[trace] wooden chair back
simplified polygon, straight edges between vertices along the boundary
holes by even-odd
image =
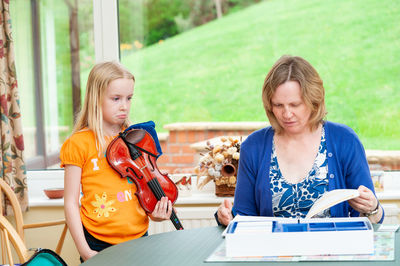
[[[3,207],[1,203],[0,206],[0,216],[6,220],[9,225],[1,225],[6,229],[2,229],[2,243],[2,250],[3,264],[5,264],[5,256],[7,252],[6,248],[7,236],[14,246],[21,260],[21,257],[17,249],[23,249],[20,244],[18,238],[22,241],[22,242],[25,247],[25,239],[24,230],[31,228],[39,228],[43,227],[60,225],[64,225],[61,235],[56,247],[55,252],[60,255],[67,231],[67,225],[64,219],[53,221],[47,221],[38,223],[28,224],[24,224],[22,211],[18,200],[16,195],[9,185],[0,177],[0,202],[4,200],[8,200],[12,208],[14,216],[15,224],[15,229],[11,224],[3,215]],[[13,231],[17,233],[18,237],[13,233]],[[21,255],[26,254],[21,251]],[[5,231],[9,232],[7,235]],[[6,197],[3,199],[3,195]]]
[[[7,263],[12,266],[14,265],[13,251],[14,249],[17,255],[18,255],[19,263],[23,263],[27,261],[29,257],[27,249],[23,241],[15,229],[7,219],[2,215],[0,215],[0,231],[2,241],[1,245],[2,249],[2,263],[5,264]]]

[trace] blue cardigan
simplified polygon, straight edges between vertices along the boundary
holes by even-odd
[[[250,216],[273,216],[272,205],[272,195],[270,189],[269,171],[274,131],[271,127],[267,127],[254,132],[242,143],[241,147],[236,190],[234,204],[232,212],[235,216],[237,214]],[[340,189],[357,189],[360,185],[364,185],[375,193],[364,149],[356,133],[350,127],[340,124],[327,121],[324,122],[327,147],[329,190]],[[359,213],[356,211],[345,201],[330,208],[331,217],[350,217],[359,216]],[[383,222],[384,214],[379,222]]]

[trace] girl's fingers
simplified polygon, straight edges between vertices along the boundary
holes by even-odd
[[[172,208],[172,203],[169,199],[168,204],[167,215],[166,219],[167,217],[167,219],[171,216],[173,207]]]
[[[155,208],[152,214],[153,217],[160,219],[165,219],[163,220],[169,219],[170,215],[171,216],[173,208],[172,206],[172,202],[166,197],[163,197],[156,203]]]

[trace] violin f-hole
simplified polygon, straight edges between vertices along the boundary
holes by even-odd
[[[136,178],[141,179],[144,177],[142,176],[139,177],[135,171],[130,167],[127,167],[126,170],[126,172],[130,173],[129,172],[133,173],[136,177]]]

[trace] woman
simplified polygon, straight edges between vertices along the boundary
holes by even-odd
[[[262,98],[271,126],[254,132],[242,143],[234,206],[226,199],[218,209],[217,218],[221,224],[227,225],[234,215],[271,216],[281,217],[304,218],[315,201],[328,191],[336,189],[358,189],[361,196],[336,205],[317,216],[322,217],[332,217],[367,216],[372,223],[382,223],[384,216],[384,212],[375,195],[371,177],[363,146],[354,131],[347,126],[323,120],[326,113],[325,108],[323,83],[315,69],[302,57],[283,56],[274,65],[268,74],[263,85]]]

